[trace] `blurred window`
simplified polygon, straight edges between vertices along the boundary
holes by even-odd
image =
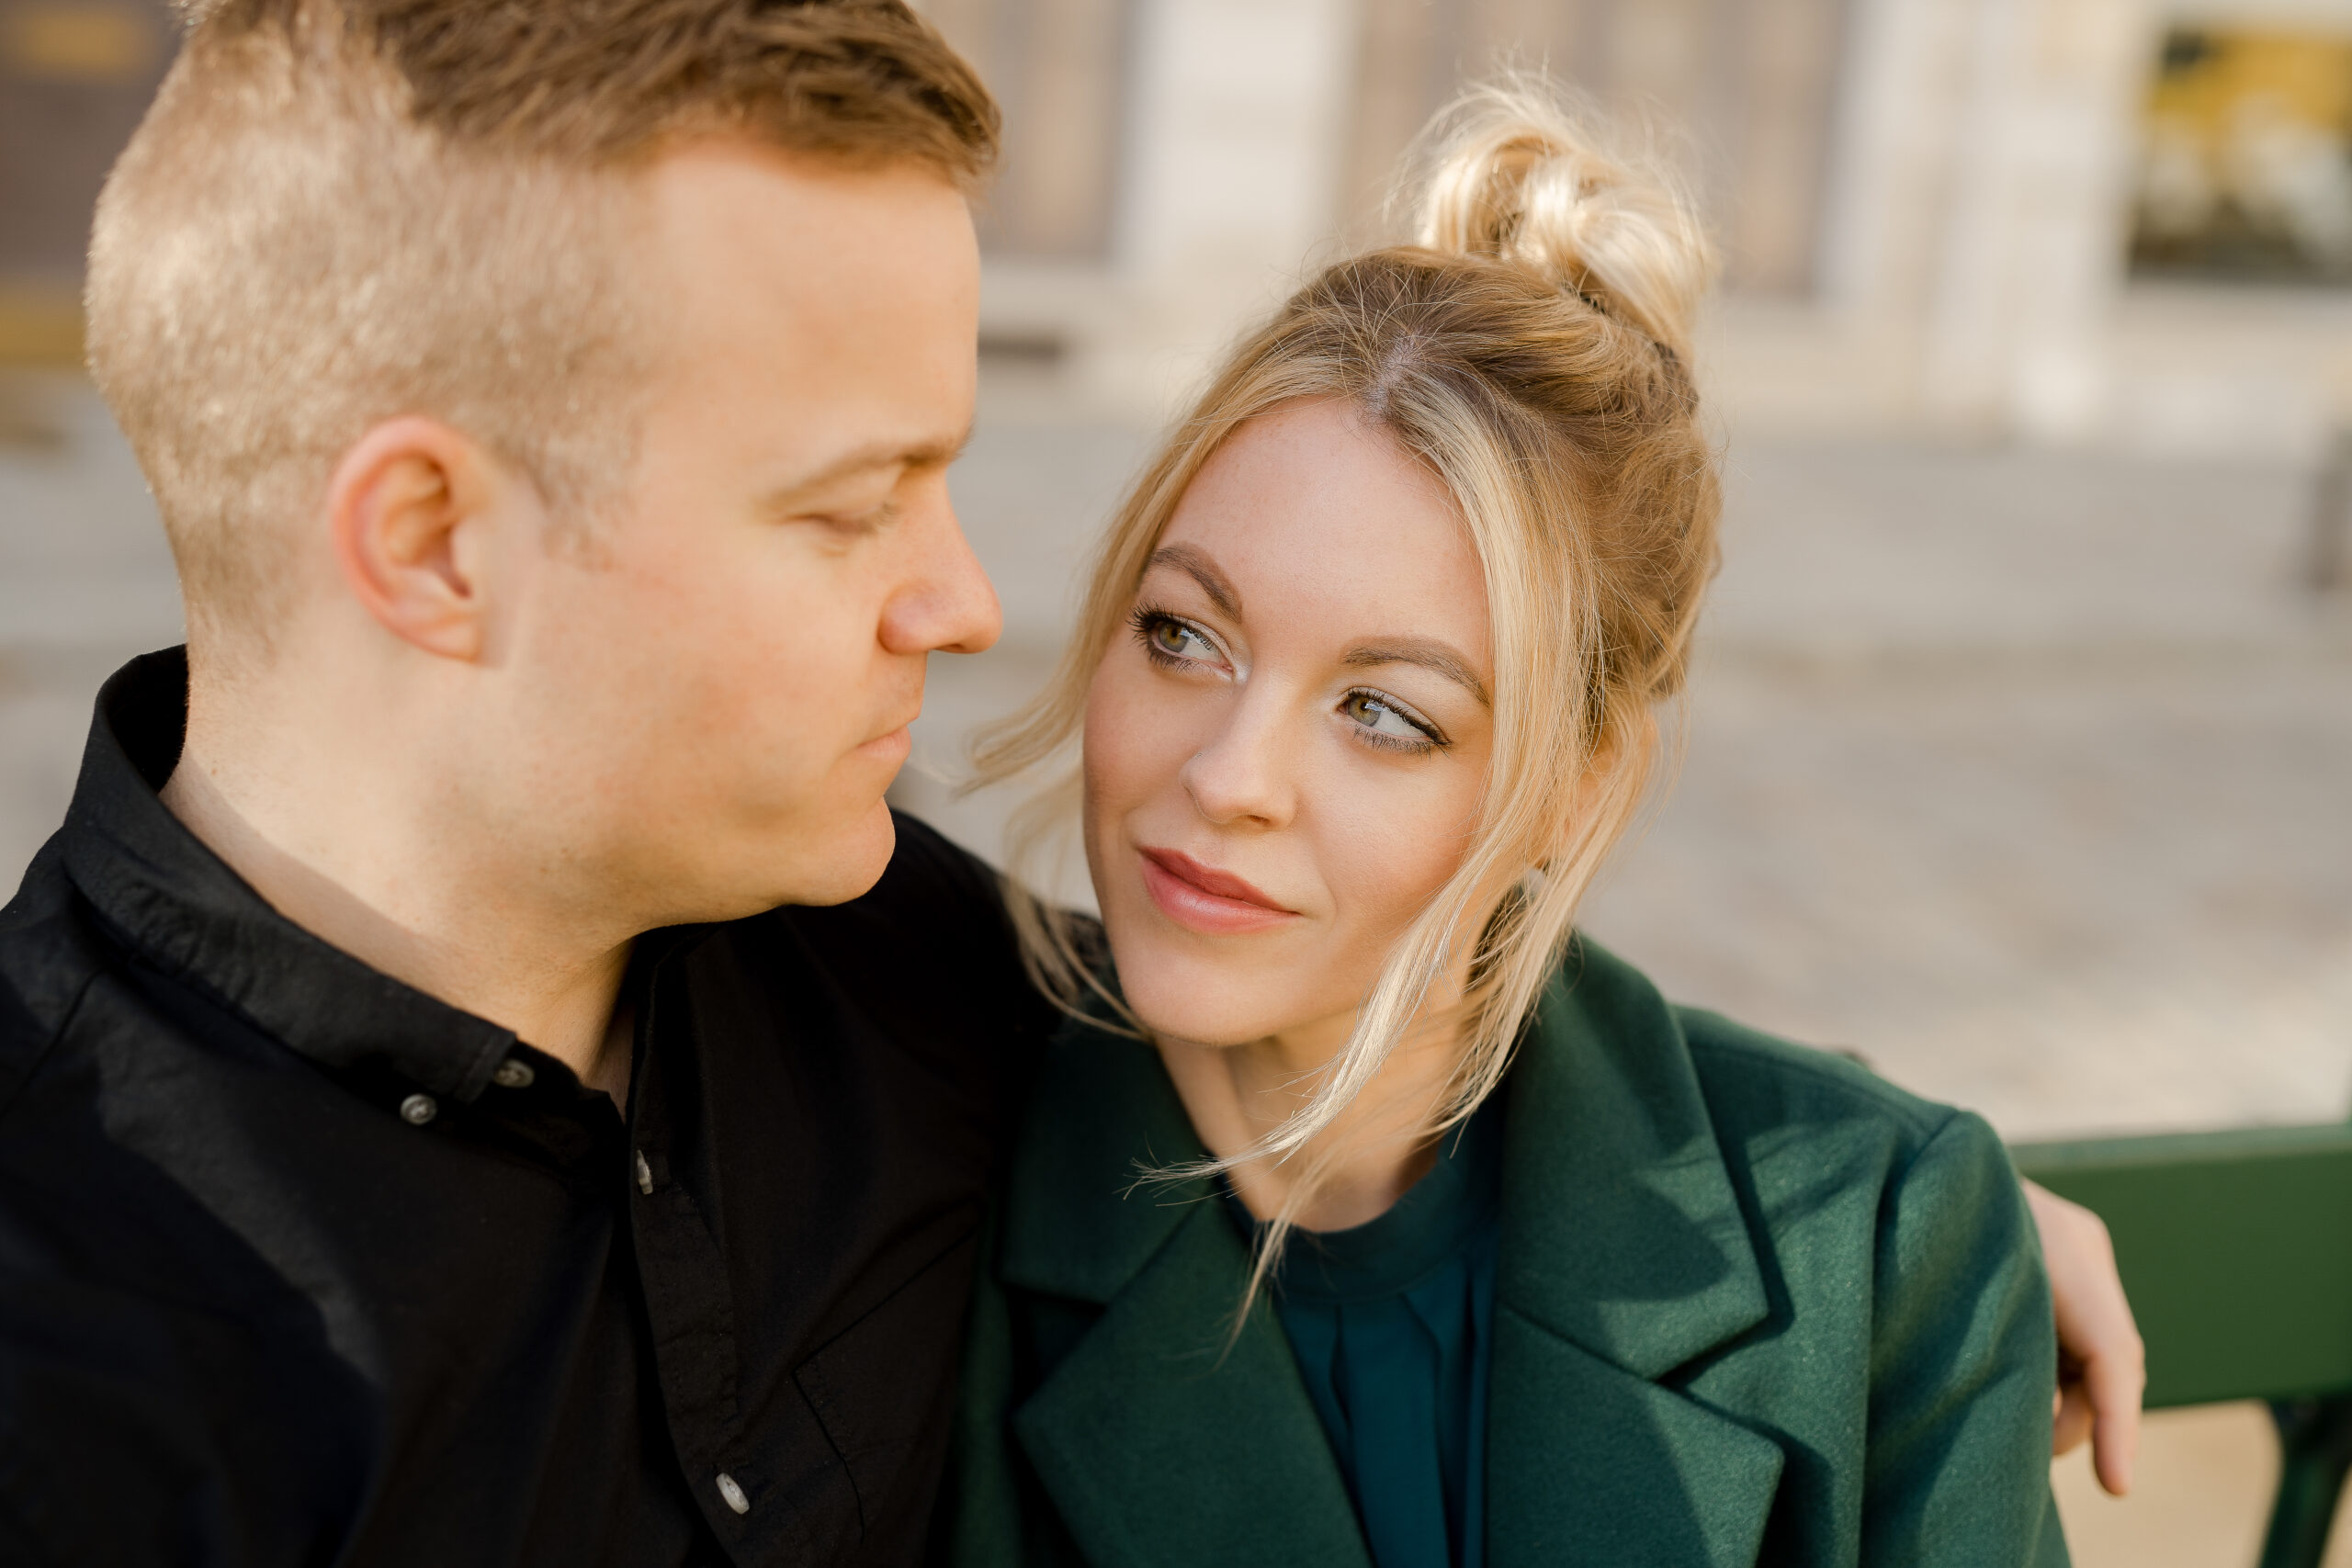
[[[175,22],[164,0],[0,0],[0,361],[75,361],[79,353],[78,298],[91,209],[109,165],[141,118],[166,65],[176,38]]]
[[[1035,259],[1091,262],[1107,257],[1123,133],[1132,0],[925,0],[920,7],[977,67],[1000,101],[1005,118],[1001,168],[981,212],[981,241],[992,254]]]
[[[1692,179],[1724,247],[1731,284],[1752,292],[1804,293],[1813,286],[1832,121],[1849,0],[1363,0],[1364,30],[1348,174],[1351,208],[1359,231],[1372,232],[1396,159],[1426,118],[1462,85],[1509,62],[1545,68],[1608,110],[1652,123],[1668,138],[1660,149]]]
[[[2352,37],[2283,32],[2181,28],[2167,35],[2145,107],[2131,255],[2134,276],[2337,284],[2352,280]]]

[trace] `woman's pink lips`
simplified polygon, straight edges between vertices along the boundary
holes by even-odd
[[[1248,883],[1173,851],[1144,850],[1140,853],[1146,887],[1161,911],[1179,925],[1207,934],[1226,934],[1261,931],[1296,918],[1295,912],[1277,905]]]

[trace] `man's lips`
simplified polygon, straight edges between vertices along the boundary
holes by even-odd
[[[913,719],[911,715],[909,718],[861,743],[855,750],[871,753],[888,753],[894,750],[903,751],[910,746],[910,728]]]
[[[1297,918],[1297,913],[1278,904],[1246,881],[1173,851],[1148,849],[1140,851],[1143,881],[1156,906],[1175,923],[1205,934],[1227,934],[1266,930]]]

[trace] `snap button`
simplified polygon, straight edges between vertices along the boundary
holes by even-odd
[[[431,1096],[422,1093],[413,1093],[404,1099],[400,1105],[400,1114],[411,1124],[421,1126],[432,1122],[437,1113],[437,1104]]]
[[[511,1057],[501,1062],[493,1072],[492,1080],[498,1087],[512,1089],[520,1089],[529,1087],[535,1079],[535,1070],[527,1064]]]
[[[642,1194],[649,1196],[653,1192],[653,1179],[650,1166],[640,1149],[634,1152],[635,1171],[638,1187]]]
[[[716,1485],[723,1500],[731,1510],[739,1515],[747,1514],[750,1506],[748,1498],[739,1483],[728,1472],[720,1472],[716,1478]]]

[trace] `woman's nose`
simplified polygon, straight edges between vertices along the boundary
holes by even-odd
[[[1289,823],[1296,810],[1296,790],[1290,774],[1279,715],[1270,694],[1244,688],[1240,700],[1231,705],[1226,724],[1184,764],[1180,780],[1197,810],[1207,819],[1222,826],[1245,825],[1277,827]]]

